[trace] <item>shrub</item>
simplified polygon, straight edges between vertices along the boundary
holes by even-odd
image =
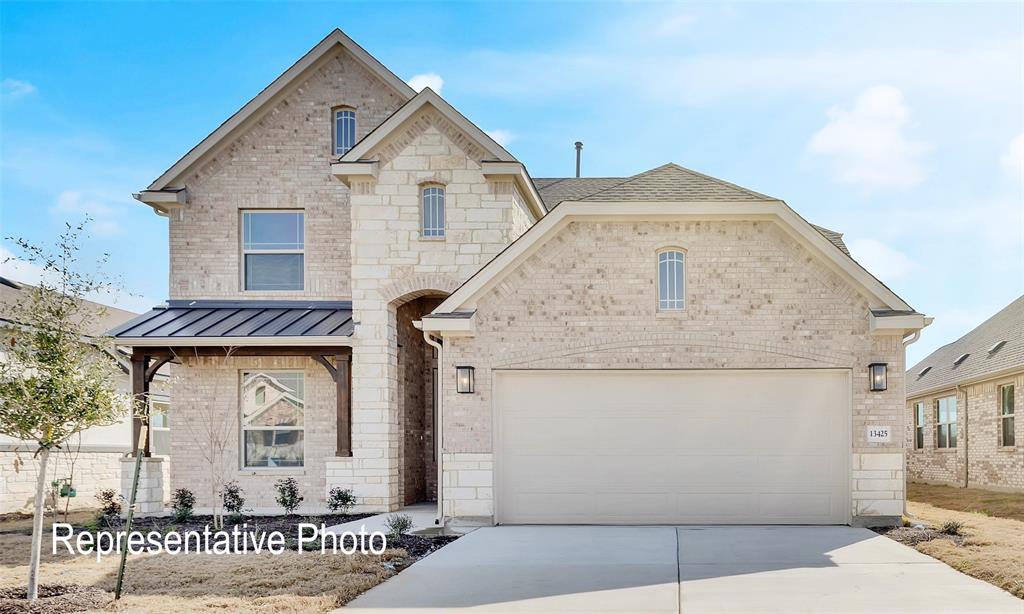
[[[185,488],[178,488],[173,493],[171,499],[171,504],[176,522],[185,522],[191,519],[196,499],[194,494],[189,490]]]
[[[299,489],[297,481],[293,478],[289,477],[278,480],[275,484],[275,489],[277,492],[276,501],[285,511],[287,515],[292,515],[304,499],[299,493]]]
[[[100,504],[100,520],[110,520],[118,517],[122,510],[122,506],[119,500],[121,498],[114,489],[105,489],[100,491],[95,495]]]
[[[939,529],[940,532],[947,535],[960,535],[964,526],[962,522],[953,520],[948,520],[943,523]]]
[[[413,521],[410,515],[404,514],[390,514],[387,518],[385,525],[389,536],[393,538],[399,537],[409,531],[413,525]]]
[[[357,500],[350,489],[344,489],[340,487],[333,487],[330,491],[327,503],[328,508],[333,512],[342,514],[347,513]]]
[[[224,510],[228,513],[229,517],[236,520],[241,518],[245,502],[244,491],[235,480],[225,483],[221,491]]]

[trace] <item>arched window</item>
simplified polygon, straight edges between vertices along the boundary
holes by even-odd
[[[422,232],[424,237],[445,237],[445,189],[440,186],[427,186],[422,189]]]
[[[685,253],[677,250],[667,250],[658,253],[658,307],[660,311],[677,311],[685,308]]]
[[[356,128],[356,121],[355,110],[348,108],[342,108],[334,110],[334,155],[342,155],[348,152],[353,146],[355,142]]]

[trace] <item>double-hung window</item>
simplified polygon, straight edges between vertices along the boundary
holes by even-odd
[[[333,149],[335,155],[343,155],[349,151],[355,145],[356,125],[356,118],[354,109],[342,109],[334,110],[334,145]]]
[[[153,398],[150,402],[149,427],[149,433],[151,452],[153,455],[164,456],[170,456],[170,438],[169,415],[170,403],[165,399],[159,399]]]
[[[957,400],[955,396],[938,398],[935,403],[936,417],[936,430],[937,438],[936,443],[938,448],[957,448]]]
[[[445,236],[445,188],[438,186],[429,186],[422,189],[422,237],[442,238]]]
[[[1007,447],[1015,445],[1015,436],[1014,432],[1015,424],[1014,416],[1015,412],[1015,385],[1004,385],[999,387],[1000,444]]]
[[[685,252],[674,250],[669,250],[658,253],[658,311],[678,311],[685,309]]]
[[[241,402],[243,453],[243,467],[302,467],[304,463],[304,374],[300,371],[243,371],[240,395]]]
[[[246,211],[242,213],[242,221],[244,273],[244,289],[250,291],[301,291],[304,287],[304,214],[300,211],[272,210],[268,211]]]
[[[915,435],[914,446],[917,449],[924,449],[925,431],[926,409],[926,404],[923,402],[916,402],[914,405]]]

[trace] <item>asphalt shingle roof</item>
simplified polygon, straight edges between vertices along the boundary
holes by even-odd
[[[976,380],[988,374],[993,374],[1016,368],[1024,369],[1024,296],[1022,296],[959,339],[938,349],[908,370],[906,377],[906,390],[909,398],[922,391],[955,386],[959,383]],[[988,351],[1001,341],[1006,341],[1005,345],[993,353]],[[969,355],[958,365],[954,365],[954,361],[965,354]],[[932,367],[924,376],[918,374],[927,367]]]
[[[630,177],[568,178],[540,178],[533,180],[540,195],[549,210],[563,201],[670,201],[674,202],[697,201],[759,201],[776,199],[710,176],[670,163]],[[840,233],[812,224],[814,228],[846,254],[851,255]]]

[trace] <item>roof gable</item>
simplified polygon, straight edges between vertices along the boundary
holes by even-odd
[[[355,59],[403,98],[410,99],[415,96],[415,91],[339,29],[335,29],[275,80],[187,153],[147,187],[147,191],[160,191],[166,189],[186,171],[261,111],[276,100],[278,96],[321,59],[340,45]]]

